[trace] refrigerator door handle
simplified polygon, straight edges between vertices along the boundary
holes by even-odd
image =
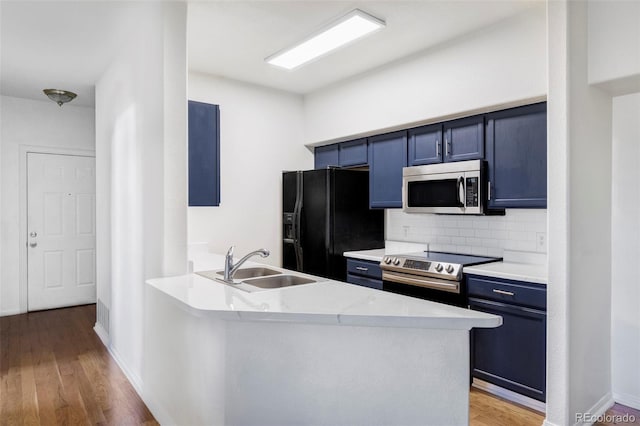
[[[296,178],[296,201],[294,209],[293,227],[294,229],[294,248],[296,259],[296,271],[302,271],[303,262],[301,240],[301,216],[303,201],[302,202],[303,192],[303,173],[298,170]]]

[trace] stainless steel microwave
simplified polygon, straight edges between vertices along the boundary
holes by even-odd
[[[408,167],[403,168],[403,211],[411,213],[469,214],[479,215],[484,213],[486,195],[484,191],[487,187],[486,176],[486,163],[482,160],[465,161]]]

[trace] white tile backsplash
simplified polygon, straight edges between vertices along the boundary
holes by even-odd
[[[546,254],[546,245],[538,245],[541,233],[546,243],[547,219],[547,209],[507,209],[505,216],[453,216],[429,214],[413,214],[405,213],[400,210],[389,209],[385,211],[386,228],[386,240],[410,243],[429,244],[431,250],[504,257],[506,251],[522,252],[523,258],[535,258],[534,254]]]

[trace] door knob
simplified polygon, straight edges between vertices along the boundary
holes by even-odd
[[[37,246],[37,242],[33,242],[29,243],[29,246],[33,248]]]

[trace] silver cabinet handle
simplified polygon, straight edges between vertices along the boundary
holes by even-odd
[[[364,267],[361,267],[359,266],[355,268],[360,271],[366,271],[364,272],[368,271],[368,268]]]
[[[436,156],[439,157],[440,157],[440,145],[439,140],[436,140],[435,142],[436,152]]]
[[[493,289],[493,292],[499,294],[511,296],[514,296],[514,293],[512,292],[496,289]]]
[[[445,155],[447,158],[450,154],[450,150],[449,147],[450,145],[448,139],[449,138],[445,138]]]

